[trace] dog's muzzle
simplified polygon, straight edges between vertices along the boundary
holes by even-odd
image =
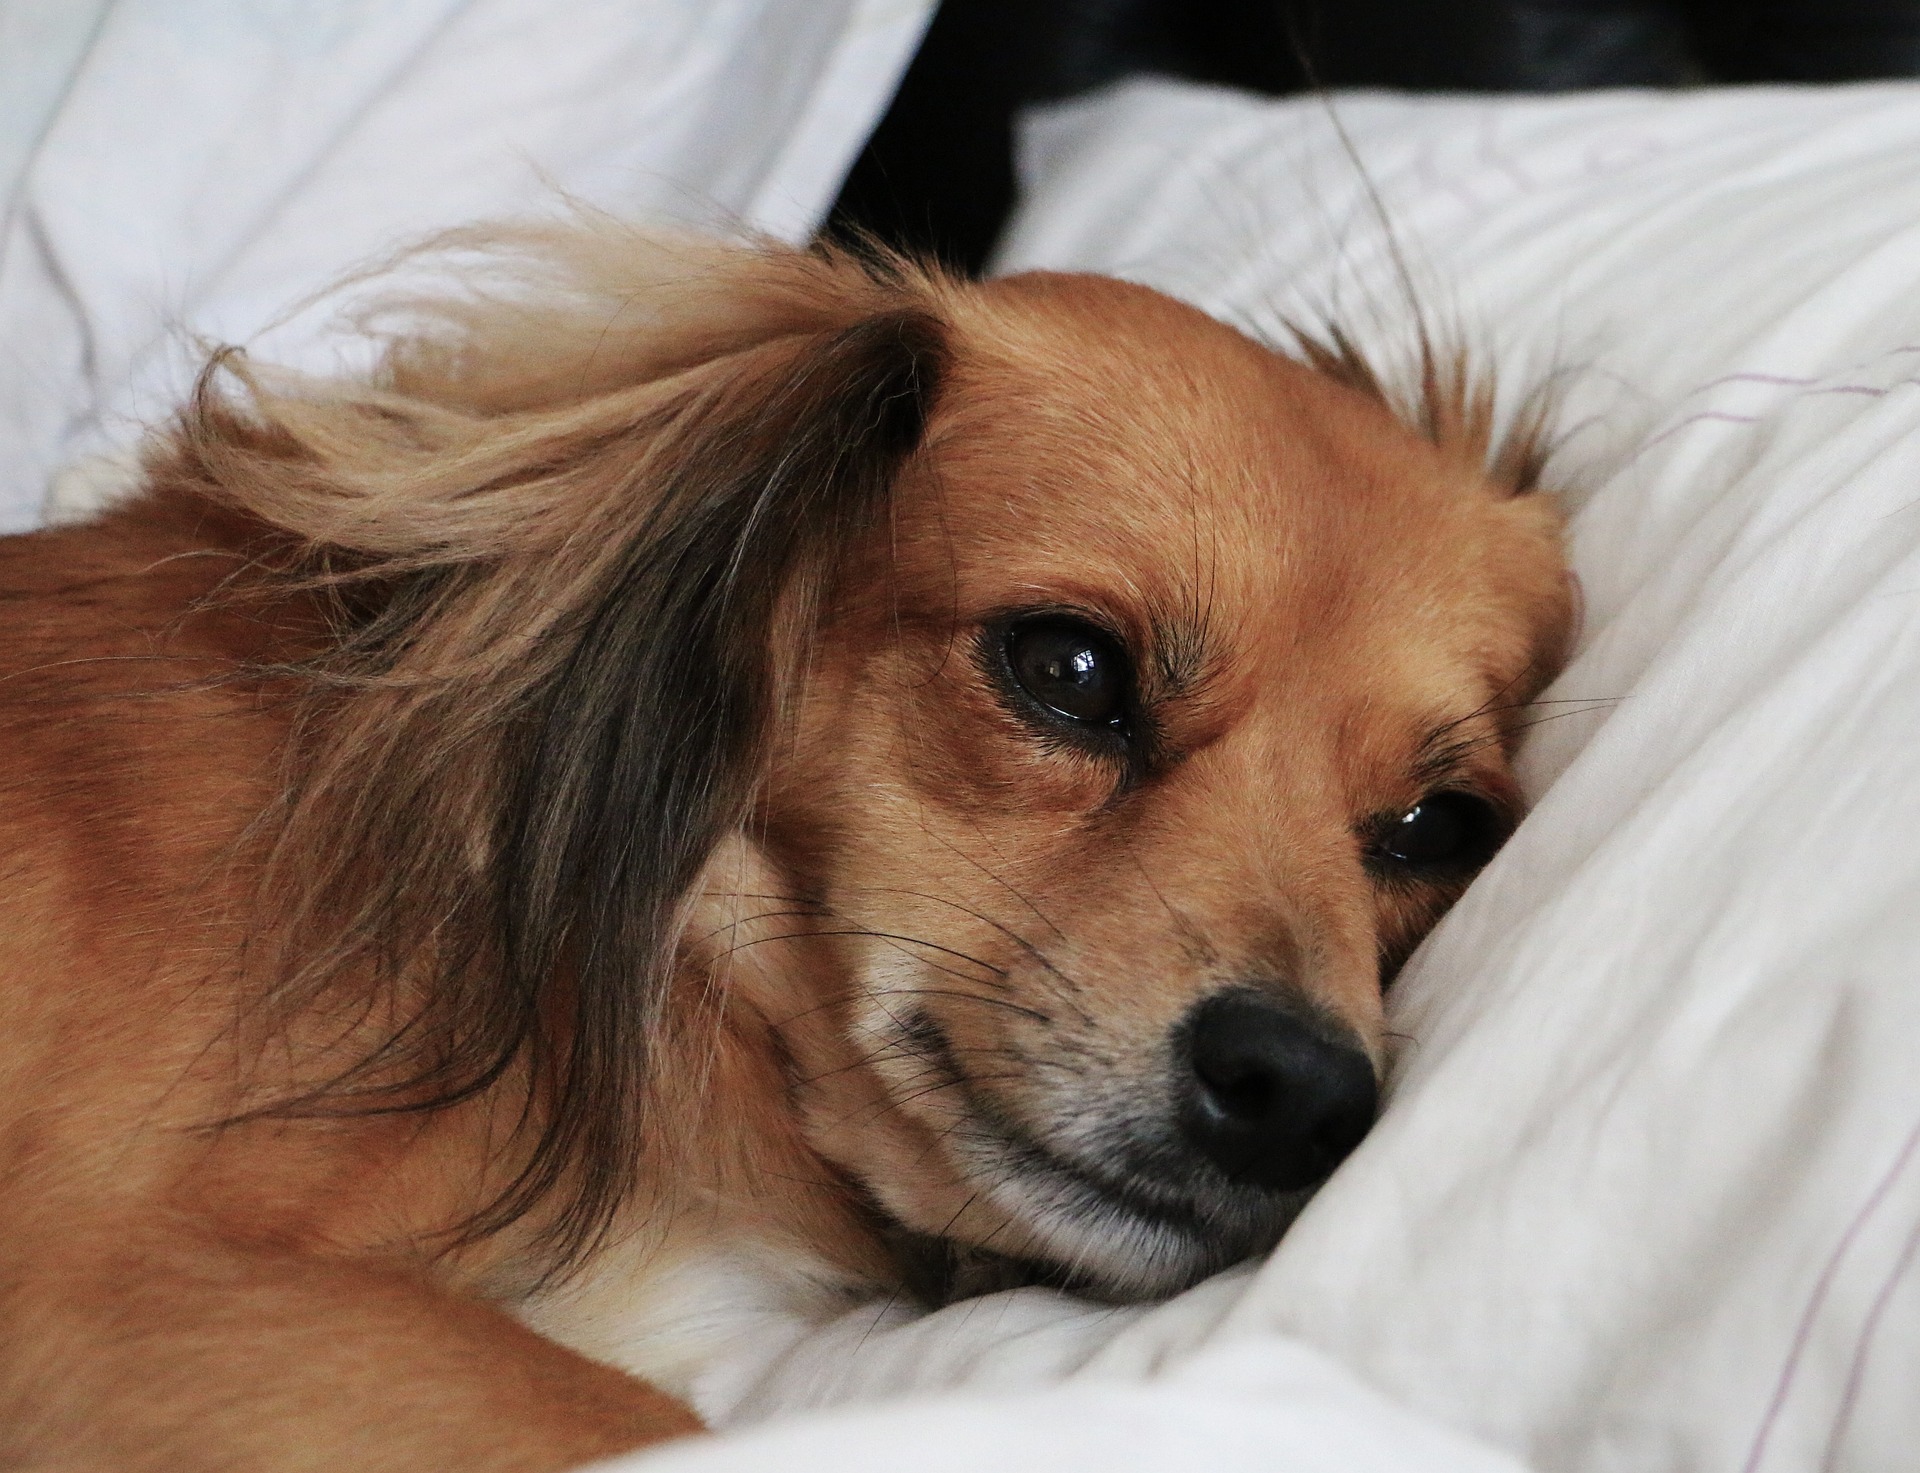
[[[1379,1098],[1372,1061],[1343,1025],[1280,989],[1237,985],[1202,998],[1168,1031],[1158,1070],[1078,1070],[1077,1087],[1055,1087],[1048,1108],[1015,1112],[1001,1091],[970,1081],[930,1020],[917,1028],[920,1059],[937,1062],[966,1108],[967,1123],[944,1136],[944,1146],[980,1191],[1032,1231],[1048,1262],[1030,1266],[1029,1278],[1130,1297],[1174,1291],[1206,1274],[1271,1248],[1316,1187],[1354,1148],[1372,1124]]]

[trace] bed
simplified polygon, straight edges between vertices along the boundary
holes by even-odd
[[[1549,477],[1567,502],[1585,609],[1576,657],[1543,701],[1522,760],[1534,812],[1396,984],[1392,1026],[1403,1037],[1382,1122],[1265,1263],[1237,1268],[1163,1305],[1113,1308],[1030,1288],[924,1314],[898,1303],[863,1306],[825,1325],[770,1320],[710,1346],[683,1387],[727,1436],[625,1460],[635,1471],[791,1469],[1304,1470],[1874,1470],[1910,1465],[1920,1422],[1920,662],[1920,87],[1895,85],[1486,99],[1368,94],[1276,101],[1170,82],[1137,81],[1031,115],[1020,140],[1024,193],[995,269],[1097,269],[1155,284],[1268,338],[1331,319],[1404,368],[1415,309],[1497,374],[1504,415],[1550,393],[1558,439]],[[532,207],[550,184],[627,211],[744,219],[798,237],[817,220],[925,20],[925,6],[847,3],[763,96],[788,98],[728,156],[620,156],[482,136],[439,111],[468,84],[407,91],[421,57],[456,75],[484,45],[433,46],[492,15],[494,45],[532,45],[537,6],[418,4],[369,82],[299,169],[259,183],[251,235],[226,214],[161,216],[144,241],[89,238],[109,209],[69,180],[98,153],[39,150],[14,188],[0,269],[11,516],[21,525],[50,485],[57,514],[99,493],[140,416],[177,387],[192,333],[230,337],[309,363],[346,351],[319,305],[283,314],[297,290],[456,217]],[[378,199],[346,212],[346,157],[402,159],[408,119],[439,119],[443,139],[513,165],[425,198],[396,164]],[[733,67],[791,7],[735,5],[700,44]],[[114,6],[103,27],[158,24],[159,4]],[[770,145],[827,116],[804,159]],[[66,283],[30,273],[65,241]],[[629,116],[594,136],[636,149]],[[557,102],[552,137],[582,138]]]

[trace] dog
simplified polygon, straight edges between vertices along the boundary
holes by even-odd
[[[0,1162],[0,1463],[141,1469],[554,1469],[697,1430],[683,1381],[697,1325],[774,1306],[809,1308],[911,1282],[934,1296],[1036,1278],[1118,1298],[1163,1294],[1267,1247],[1375,1116],[1385,982],[1519,820],[1509,759],[1528,704],[1559,663],[1572,617],[1559,523],[1527,425],[1495,445],[1487,395],[1432,352],[1408,406],[1336,335],[1289,356],[1143,286],[1061,273],[968,284],[877,250],[690,243],[593,220],[455,237],[471,285],[397,307],[377,371],[318,382],[217,355],[175,423],[149,438],[138,492],[89,520],[0,541]]]

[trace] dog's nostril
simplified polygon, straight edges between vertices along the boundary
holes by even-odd
[[[1280,1090],[1276,1074],[1240,1050],[1227,1051],[1214,1044],[1203,1051],[1196,1046],[1194,1061],[1195,1072],[1214,1105],[1229,1116],[1237,1119],[1254,1120],[1265,1118],[1274,1108]]]
[[[1189,1015],[1184,1032],[1186,1062],[1191,1066],[1181,1120],[1189,1141],[1233,1181],[1280,1190],[1300,1189],[1321,1180],[1355,1147],[1371,1125],[1377,1106],[1377,1087],[1371,1062],[1355,1042],[1341,1037],[1336,1027],[1253,991],[1237,989],[1206,999]]]

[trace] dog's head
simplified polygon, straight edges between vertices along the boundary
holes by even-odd
[[[363,567],[380,594],[341,644],[369,687],[339,720],[303,802],[340,837],[310,841],[328,916],[403,958],[426,1021],[378,1066],[431,1102],[526,1060],[544,1132],[510,1209],[570,1192],[578,1231],[617,1196],[637,1139],[646,1045],[692,987],[773,1030],[811,1142],[908,1230],[1055,1267],[1118,1293],[1166,1289],[1263,1246],[1371,1124],[1382,1060],[1382,986],[1519,819],[1508,760],[1523,710],[1556,663],[1570,617],[1555,514],[1512,463],[1489,472],[1481,408],[1434,376],[1424,426],[1397,418],[1355,359],[1316,349],[1306,365],[1149,290],[1091,277],[1033,275],[975,287],[816,253],[722,253],[624,287],[603,233],[596,284],[569,303],[461,309],[457,331],[397,351],[381,390],[271,396],[247,415],[202,401],[196,479]],[[328,962],[334,980],[374,955],[356,941]]]
[[[1037,275],[997,283],[948,307],[949,367],[917,454],[900,468],[890,513],[837,581],[801,693],[794,740],[774,751],[762,822],[793,904],[772,925],[836,938],[825,1008],[789,996],[784,1024],[815,1141],[917,1231],[1056,1265],[1115,1290],[1163,1289],[1271,1243],[1291,1212],[1369,1128],[1382,1061],[1382,986],[1520,817],[1508,760],[1519,714],[1554,664],[1569,616],[1555,518],[1547,502],[1492,479],[1464,444],[1435,445],[1374,399],[1157,294],[1105,279]]]

